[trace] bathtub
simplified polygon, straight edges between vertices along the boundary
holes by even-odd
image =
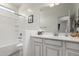
[[[8,44],[6,45],[0,46],[0,56],[8,56],[17,51],[18,49],[16,45],[18,44],[16,43],[10,43],[12,44]]]

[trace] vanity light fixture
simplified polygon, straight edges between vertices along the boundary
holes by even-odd
[[[59,5],[61,3],[53,3],[48,6],[51,7],[52,7],[56,5]]]

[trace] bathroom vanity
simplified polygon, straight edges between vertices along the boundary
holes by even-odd
[[[75,38],[71,37],[60,36],[46,35],[33,35],[31,36],[32,44],[32,50],[33,56],[79,56],[79,38],[77,37],[73,37]]]

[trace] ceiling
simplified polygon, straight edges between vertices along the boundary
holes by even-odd
[[[40,8],[50,6],[48,5],[52,3],[6,3],[8,4],[4,3],[2,5],[4,4],[6,6],[13,7],[17,9],[22,8],[26,9],[29,8]]]
[[[39,8],[43,7],[48,6],[49,3],[0,3],[0,5],[2,5],[11,9],[15,10],[19,10],[21,8],[22,9],[35,8]]]
[[[16,6],[14,7],[18,8],[23,4],[21,3],[8,3],[11,5]]]
[[[23,4],[22,6],[27,9],[28,8],[34,9],[35,8],[40,8],[48,6],[48,4],[44,3],[29,3],[27,4]]]
[[[23,7],[27,9],[28,8],[36,8],[48,6],[49,3],[9,3],[12,5],[16,7],[17,8]]]

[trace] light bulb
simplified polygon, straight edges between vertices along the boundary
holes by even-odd
[[[54,5],[54,3],[53,3],[49,5],[49,7],[53,7]]]

